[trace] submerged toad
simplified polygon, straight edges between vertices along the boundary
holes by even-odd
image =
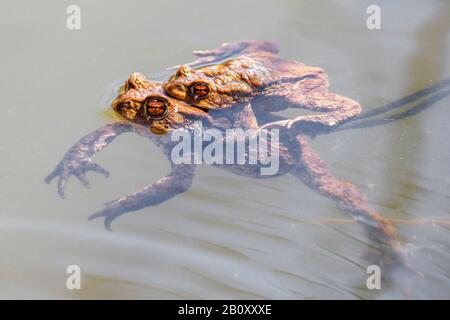
[[[173,168],[169,174],[131,194],[106,203],[104,208],[90,216],[90,219],[103,218],[105,227],[110,230],[112,221],[121,215],[147,207],[157,205],[190,188],[197,165],[190,163],[176,163],[172,157],[172,150],[178,142],[171,140],[171,134],[181,127],[195,135],[200,124],[205,129],[213,128],[222,132],[225,127],[218,126],[215,118],[201,109],[165,95],[160,83],[148,81],[142,74],[134,73],[125,83],[118,96],[112,103],[112,107],[124,120],[103,127],[83,137],[67,151],[63,158],[53,171],[46,177],[46,182],[51,182],[54,178],[58,178],[58,191],[63,197],[66,181],[71,175],[75,176],[85,185],[89,185],[85,174],[89,171],[95,171],[108,176],[108,172],[92,160],[92,156],[106,147],[119,135],[128,132],[133,132],[152,140],[168,158]],[[268,178],[289,173],[309,187],[335,202],[342,210],[350,215],[366,229],[369,237],[395,265],[407,266],[407,262],[396,235],[393,225],[370,207],[363,194],[351,183],[340,180],[333,175],[326,165],[312,149],[303,135],[293,136],[282,136],[280,140],[272,139],[272,130],[268,130],[267,140],[271,147],[275,145],[279,158],[279,170],[275,175],[267,176],[261,175],[261,161],[254,164],[212,164],[215,166],[237,174],[255,178]],[[233,127],[258,129],[258,121],[249,104],[244,103],[217,111],[217,119],[234,119]],[[252,153],[252,146],[247,146],[246,155]],[[257,101],[252,105],[256,109],[262,109]],[[248,136],[239,137],[235,139],[248,139]]]
[[[294,125],[299,129],[295,131],[295,135],[300,131],[307,133],[330,130],[362,112],[361,107],[357,102],[349,98],[333,93],[328,92],[329,83],[327,75],[322,69],[305,65],[299,62],[280,58],[277,54],[278,50],[275,45],[268,42],[248,40],[225,44],[216,50],[194,51],[201,58],[189,64],[180,66],[176,72],[164,85],[164,89],[170,96],[188,103],[193,106],[207,110],[213,110],[231,107],[237,103],[251,102],[252,104],[257,101],[259,112],[268,111],[277,111],[292,107],[325,113],[300,116],[293,119],[283,120],[270,123],[270,127],[289,128]]]

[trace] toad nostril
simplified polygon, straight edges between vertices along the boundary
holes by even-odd
[[[122,104],[118,104],[115,109],[116,109],[116,111],[120,113],[121,112],[125,109],[130,107],[130,104],[128,103],[120,103]]]
[[[181,84],[178,83],[168,86],[169,91],[176,92],[178,94],[182,94],[183,92],[184,86]]]

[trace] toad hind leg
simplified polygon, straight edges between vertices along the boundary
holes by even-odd
[[[106,203],[104,208],[91,215],[88,220],[92,220],[98,218],[104,218],[104,224],[105,228],[111,231],[111,224],[114,219],[126,213],[138,210],[150,206],[154,206],[163,202],[175,196],[188,190],[191,185],[195,170],[195,165],[173,165],[172,170],[169,174],[161,178],[155,182],[142,188],[130,195],[122,197]]]
[[[298,135],[297,139],[302,148],[301,157],[301,163],[292,173],[308,186],[336,202],[338,206],[358,222],[362,224],[367,231],[370,239],[382,249],[383,253],[390,258],[390,262],[394,262],[393,266],[398,265],[405,267],[409,270],[414,270],[409,266],[396,235],[394,226],[386,219],[370,207],[365,197],[355,186],[348,182],[342,181],[335,178],[325,164],[311,148],[304,137]]]
[[[307,115],[296,117],[292,119],[277,121],[266,125],[266,127],[283,129],[284,128],[290,129],[292,127],[296,128],[293,133],[303,133],[315,135],[320,132],[322,133],[334,128],[361,113],[361,107],[359,103],[347,97],[333,93],[328,91],[329,84],[327,75],[322,71],[311,74],[296,82],[285,82],[274,86],[267,91],[267,97],[282,97],[289,107],[304,109],[315,112],[319,112],[322,114]]]
[[[299,107],[313,111],[324,112],[326,113],[319,114],[299,116],[291,119],[276,121],[265,125],[264,128],[295,129],[294,133],[316,134],[320,132],[326,132],[336,127],[357,115],[361,112],[361,107],[358,102],[346,97],[333,93],[320,91],[316,91],[307,95],[299,97],[295,100]]]

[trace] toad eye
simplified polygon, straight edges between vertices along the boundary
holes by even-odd
[[[167,114],[169,109],[168,106],[168,102],[164,99],[157,97],[148,97],[145,102],[144,105],[144,111],[146,115],[147,116],[152,119],[160,119],[164,118]]]
[[[193,84],[190,89],[193,96],[197,99],[203,99],[207,97],[210,91],[210,89],[208,83],[202,82],[198,82],[194,84]]]

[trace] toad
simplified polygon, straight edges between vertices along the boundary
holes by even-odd
[[[109,172],[93,161],[92,157],[107,146],[119,135],[129,132],[141,135],[155,143],[168,158],[172,168],[170,173],[156,181],[130,194],[106,203],[104,207],[89,217],[90,220],[103,218],[105,227],[110,230],[112,222],[121,215],[160,204],[179,194],[189,190],[195,173],[196,163],[176,163],[172,157],[172,151],[177,142],[171,139],[171,134],[181,129],[194,133],[200,124],[206,129],[213,128],[221,131],[228,126],[228,121],[217,121],[217,119],[234,119],[233,127],[259,129],[258,119],[252,109],[261,109],[259,100],[252,101],[252,106],[246,102],[240,102],[232,107],[220,109],[216,119],[202,107],[189,105],[185,102],[166,95],[162,83],[150,81],[140,73],[134,73],[129,77],[112,103],[113,110],[122,117],[122,121],[106,125],[83,137],[69,149],[56,167],[45,179],[48,184],[54,179],[58,179],[58,192],[63,198],[66,183],[69,177],[76,176],[86,187],[89,183],[85,174],[91,170],[107,176]],[[377,244],[388,259],[398,265],[407,266],[407,260],[396,235],[394,227],[390,222],[369,206],[365,197],[353,184],[335,177],[325,163],[310,146],[305,136],[301,134],[280,137],[279,141],[271,138],[277,129],[268,130],[268,142],[276,145],[279,156],[279,169],[276,175],[266,176],[261,175],[260,162],[253,164],[212,164],[217,167],[236,174],[259,179],[290,174],[309,187],[337,204],[339,208],[351,216],[365,228],[370,239]],[[245,152],[249,155],[252,151],[249,145]],[[288,130],[296,131],[297,126]]]
[[[359,114],[361,110],[359,103],[349,98],[328,91],[329,83],[327,75],[322,68],[308,66],[299,62],[282,58],[277,55],[278,49],[273,43],[262,41],[245,40],[224,44],[215,50],[193,51],[200,58],[193,62],[179,67],[173,76],[164,84],[164,88],[168,95],[202,109],[207,110],[214,110],[233,107],[236,103],[257,102],[259,112],[280,111],[290,107],[307,109],[322,114],[303,115],[290,119],[273,122],[266,126],[273,128],[286,128],[297,127],[295,134],[300,130],[305,133],[327,132]]]

